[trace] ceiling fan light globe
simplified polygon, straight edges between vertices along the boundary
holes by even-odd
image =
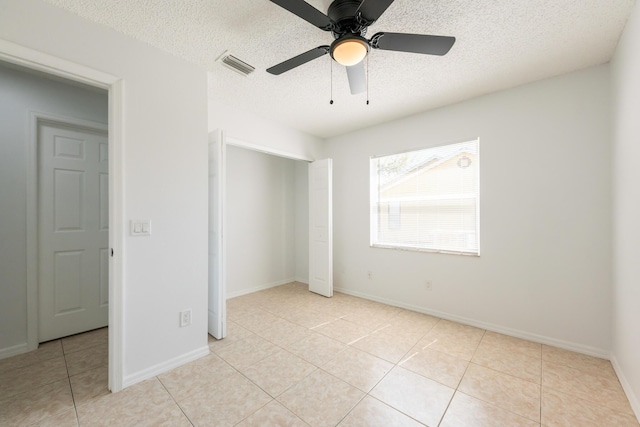
[[[354,38],[348,38],[341,40],[337,40],[332,47],[331,51],[331,55],[335,61],[344,66],[352,66],[361,62],[366,56],[368,52],[368,43],[363,39],[352,37]]]

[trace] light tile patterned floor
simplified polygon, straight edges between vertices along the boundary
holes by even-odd
[[[511,337],[338,293],[331,300],[308,292],[306,286],[295,283],[228,300],[228,337],[219,341],[209,337],[210,355],[115,394],[107,392],[107,331],[103,329],[43,344],[37,351],[0,361],[0,425],[101,426],[298,426],[383,427],[410,426],[474,427],[481,426],[619,426],[640,427],[608,361]]]

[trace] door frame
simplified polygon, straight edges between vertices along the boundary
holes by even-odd
[[[39,301],[38,294],[40,287],[38,268],[39,259],[38,254],[38,246],[40,233],[38,221],[38,213],[40,207],[38,185],[40,173],[39,166],[39,124],[51,124],[59,126],[69,126],[83,130],[105,132],[108,139],[108,124],[79,119],[54,114],[29,111],[29,136],[27,144],[27,204],[26,208],[27,220],[27,301],[28,323],[27,322],[28,351],[35,350],[39,343],[39,318]],[[32,291],[35,286],[35,295]]]
[[[229,145],[247,149],[288,159],[310,162],[309,163],[316,161],[316,159],[310,156],[293,153],[263,145],[247,142],[243,140],[231,137],[225,136],[223,131],[222,143],[225,145]]]
[[[123,290],[124,233],[126,229],[124,215],[123,123],[124,112],[123,107],[124,84],[122,79],[116,76],[0,39],[0,60],[70,80],[107,90],[108,96],[109,210],[109,246],[116,254],[109,259],[109,327],[108,350],[109,354],[108,373],[108,387],[113,393],[122,390],[124,374],[123,364],[124,358],[124,326],[123,309],[124,305]],[[34,275],[33,268],[27,267],[27,349],[36,349],[38,344],[37,327],[37,267]],[[27,234],[27,259],[37,259],[37,239],[35,231],[28,223]],[[37,180],[34,187],[33,177],[27,177],[27,205],[37,206]],[[31,141],[27,145],[27,170],[34,168],[33,159],[37,154]]]
[[[226,247],[225,243],[226,229],[226,223],[225,219],[227,183],[226,174],[226,146],[233,146],[298,161],[312,162],[316,160],[309,156],[285,151],[227,136],[223,130],[219,129],[209,133],[209,141],[219,143],[219,152],[223,155],[218,164],[218,172],[217,189],[221,193],[214,210],[210,210],[210,215],[217,215],[217,218],[210,218],[210,237],[212,233],[216,235],[216,239],[210,239],[210,246],[209,253],[216,253],[214,259],[218,266],[216,274],[212,273],[211,265],[209,268],[210,274],[215,276],[214,279],[220,282],[218,287],[211,283],[212,277],[210,276],[209,289],[208,328],[210,335],[224,337],[226,333],[226,319],[222,318],[223,325],[216,326],[216,319],[214,314],[220,313],[226,318],[226,309],[222,303],[226,300]],[[209,192],[210,199],[212,189],[210,187]],[[213,244],[217,246],[214,251]]]

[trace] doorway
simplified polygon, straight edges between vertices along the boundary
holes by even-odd
[[[122,238],[124,234],[124,221],[122,217],[123,196],[122,183],[121,140],[123,110],[122,105],[122,80],[114,76],[95,70],[0,39],[0,61],[15,67],[21,67],[30,72],[44,73],[53,80],[64,80],[72,85],[82,85],[105,93],[108,101],[107,112],[109,125],[108,140],[108,156],[110,160],[108,167],[108,255],[108,291],[109,297],[108,318],[109,328],[108,335],[109,349],[108,386],[111,391],[120,391],[123,387],[123,364],[122,265],[120,257],[122,250]],[[26,326],[26,340],[20,337],[17,344],[1,350],[6,350],[1,356],[6,357],[38,348],[38,273],[37,264],[30,263],[26,268]],[[30,114],[29,118],[30,122],[28,126],[23,126],[22,130],[29,129],[29,145],[22,150],[26,155],[26,169],[34,170],[38,167],[35,162],[37,150],[36,126],[34,121],[38,114]],[[34,177],[25,174],[27,183],[14,188],[26,188],[26,205],[29,212],[37,212],[38,200],[38,184]],[[38,245],[37,227],[26,227],[26,248],[27,258],[37,259]],[[37,216],[26,220],[37,223]]]
[[[219,339],[226,335],[226,299],[294,281],[309,283],[309,290],[328,297],[332,296],[331,167],[330,159],[317,161],[307,156],[275,150],[269,147],[247,143],[233,138],[225,138],[222,131],[211,133],[210,146],[210,244],[209,333]]]

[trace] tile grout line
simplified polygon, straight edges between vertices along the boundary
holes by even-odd
[[[172,400],[180,410],[191,425],[192,427],[196,426],[194,424],[189,417],[185,412],[181,405],[177,402],[175,398],[167,388],[159,377],[160,376],[156,376],[157,381],[160,383],[163,388],[167,393]]]
[[[234,367],[229,365],[241,375],[255,385],[272,398],[272,401],[275,401],[283,406],[298,418],[301,419],[298,414],[296,414],[280,402],[277,398],[302,381],[314,373],[319,370],[324,370],[320,367],[294,353],[289,349],[260,336],[259,333],[253,333],[269,342],[273,345],[299,359],[313,366],[315,368],[302,378],[295,384],[288,387],[277,396],[274,397],[256,383],[242,372]],[[245,368],[248,368],[257,364],[269,357],[273,355],[272,353],[264,358],[249,365]],[[310,328],[297,324],[314,333],[319,333]],[[287,319],[276,315],[277,317],[294,324]],[[259,410],[259,409],[248,416],[245,419],[252,415]],[[332,323],[334,320],[326,323]],[[227,363],[226,360],[222,359]],[[302,421],[306,423],[303,419]]]
[[[394,365],[367,391],[364,395],[341,419],[336,426],[340,424],[355,408],[360,403],[367,397],[370,397],[378,401],[392,409],[412,419],[414,418],[397,408],[392,407],[376,398],[376,397],[369,393],[378,386],[391,372],[394,368],[399,367],[403,369],[400,364],[406,356],[415,346],[419,342],[439,323],[440,318],[429,330],[425,332],[409,350],[407,350],[403,356],[399,358],[398,362],[389,362]],[[384,360],[384,359],[365,351],[356,348],[350,345],[360,340],[356,340],[346,345],[355,350],[362,351],[374,357]],[[396,317],[394,315],[389,321]],[[327,372],[328,374],[333,376],[331,373]],[[415,421],[421,423],[417,419]]]
[[[463,374],[463,378],[461,378],[460,382],[457,386],[456,391],[488,404],[504,411],[508,412],[517,416],[531,421],[541,425],[541,417],[540,421],[536,421],[529,418],[523,415],[517,413],[505,408],[501,407],[496,404],[458,390],[460,384],[465,375]],[[471,360],[470,359],[467,369],[465,369],[465,374],[468,368],[472,363],[477,366],[490,370],[499,374],[508,376],[519,380],[528,382],[534,384],[539,385],[540,389],[540,395],[542,392],[542,383],[538,384],[532,381],[504,372],[485,366],[476,363]],[[541,416],[542,403],[540,400],[540,407],[539,411]],[[474,357],[477,349],[482,341],[482,337],[478,345],[478,346],[474,352]],[[483,338],[487,331],[483,332]],[[542,364],[542,359],[540,359],[540,363]],[[542,374],[542,367],[541,369],[541,376]]]
[[[475,355],[486,333],[486,330],[483,330],[482,336],[481,336],[475,349],[473,354],[467,364],[464,371],[459,380],[455,388],[454,387],[454,392],[445,409],[438,423],[438,427],[442,423],[449,409],[452,402],[459,390],[460,385],[470,366],[472,362],[471,361]]]
[[[64,351],[64,345],[62,342],[62,338],[61,341],[61,345],[63,353],[63,357],[65,362],[65,369],[67,373],[67,380],[68,382],[75,413],[77,426],[80,426],[80,423],[78,411],[78,406],[77,406],[73,389],[70,378],[69,369],[66,357],[66,353]]]
[[[298,381],[297,383],[290,386],[286,389],[281,392],[278,396],[280,396],[285,393],[290,389],[314,373],[320,370],[329,375],[341,381],[341,379],[336,377],[332,374],[328,372],[320,366],[315,365],[309,361],[302,358],[291,351],[289,349],[268,340],[272,344],[294,356],[299,358],[304,361],[313,365],[315,369]],[[288,410],[295,416],[299,419],[306,423],[306,422],[299,417],[299,415],[292,411],[277,400],[277,396],[273,397],[265,390],[237,369],[238,372],[272,398],[272,401],[275,401],[284,406]],[[337,425],[345,419],[353,410],[365,397],[370,396],[368,392],[364,392],[363,396],[356,402],[338,422]],[[322,323],[313,327],[306,327],[303,325],[297,325],[304,327],[310,331],[317,333],[314,329],[334,322],[344,318],[346,314],[331,321]],[[335,340],[348,347],[354,349],[356,349],[350,345],[353,343],[345,343]],[[276,314],[276,316],[288,322],[296,324],[295,322],[291,322],[287,319]],[[376,385],[393,369],[392,367],[376,384]],[[332,360],[338,357],[338,356],[343,350],[330,359]],[[245,419],[249,417],[254,414],[262,408],[260,408],[245,418]],[[359,390],[358,388],[350,384],[345,382],[346,384]],[[250,365],[251,366],[261,362],[257,361]],[[335,339],[322,334],[320,334],[330,339]],[[259,333],[255,333],[259,336],[264,339],[264,338],[259,335]],[[374,385],[371,389],[372,389],[376,386]],[[371,356],[378,357],[373,355]]]
[[[277,400],[277,397],[283,394],[288,390],[296,384],[290,386],[279,394],[278,396],[274,397],[270,394],[254,381],[224,359],[212,351],[219,358],[225,363],[239,374],[257,387],[272,399],[264,405],[257,409],[251,413],[234,425],[235,426],[241,423],[245,420],[253,415],[274,401],[286,408],[290,412],[297,418],[300,419],[307,424],[305,421],[300,418],[298,414],[296,414]],[[274,345],[282,350],[286,351],[294,356],[299,357],[293,353],[277,344],[271,342],[265,339],[267,341]],[[314,372],[320,368],[312,364],[316,368],[297,382],[299,382],[306,378]],[[249,365],[246,368],[253,366],[271,356],[271,354],[264,358]],[[303,361],[305,359],[299,358]],[[306,361],[304,362],[311,363]]]
[[[346,414],[339,419],[335,426],[337,427],[356,407],[369,395],[368,393],[364,393],[362,397],[348,410]]]
[[[543,405],[543,382],[544,378],[543,365],[543,348],[541,344],[540,351],[540,404],[539,415],[540,425],[542,425]]]

